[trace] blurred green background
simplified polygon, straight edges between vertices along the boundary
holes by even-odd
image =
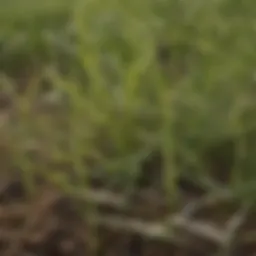
[[[255,70],[256,56],[255,52],[256,38],[255,2],[251,0],[240,1],[232,0],[139,0],[120,1],[114,0],[95,0],[81,1],[55,0],[39,2],[28,0],[0,0],[0,55],[1,115],[3,122],[0,129],[3,173],[18,168],[30,192],[36,189],[34,179],[37,173],[54,182],[67,191],[88,186],[90,177],[99,175],[107,184],[121,186],[126,192],[133,189],[140,173],[142,164],[153,152],[159,152],[162,158],[163,168],[162,184],[171,200],[178,195],[177,184],[180,177],[186,177],[209,191],[219,191],[223,186],[229,188],[239,200],[254,200],[256,180],[256,103]]]

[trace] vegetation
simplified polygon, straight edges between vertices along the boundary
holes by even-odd
[[[129,198],[140,186],[140,181],[149,176],[154,180],[160,177],[160,185],[171,209],[177,209],[177,199],[181,199],[180,183],[184,180],[203,190],[206,196],[223,195],[227,192],[242,209],[249,207],[253,211],[256,193],[256,137],[255,66],[256,56],[254,48],[256,43],[254,1],[216,0],[201,1],[171,0],[88,1],[46,0],[39,3],[29,0],[1,0],[0,5],[0,22],[1,118],[0,143],[2,172],[9,173],[18,170],[27,191],[33,195],[37,190],[37,177],[42,177],[61,189],[66,194],[75,194],[90,187],[92,180],[100,180],[110,190],[117,190]],[[153,173],[144,164],[149,161],[153,169]],[[152,160],[154,155],[158,155],[159,161]]]

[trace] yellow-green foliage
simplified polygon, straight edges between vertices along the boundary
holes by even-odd
[[[20,115],[16,128],[11,130],[19,139],[17,143],[18,160],[19,164],[25,164],[24,170],[26,175],[33,175],[35,169],[39,169],[52,179],[61,182],[65,188],[75,185],[86,186],[89,172],[102,172],[107,180],[121,183],[129,188],[134,184],[142,161],[153,151],[159,150],[164,158],[164,186],[171,197],[176,195],[177,178],[181,175],[191,175],[196,182],[211,181],[211,176],[201,160],[205,149],[230,140],[234,143],[235,160],[230,178],[230,186],[251,196],[251,189],[243,189],[255,186],[252,179],[256,177],[254,155],[256,151],[255,142],[255,66],[256,56],[254,48],[256,44],[255,25],[256,4],[252,1],[216,0],[203,1],[173,0],[131,0],[127,1],[109,0],[68,1],[48,0],[38,3],[34,1],[9,0],[0,2],[0,56],[0,65],[2,72],[12,78],[23,72],[25,67],[31,68],[30,78],[30,94],[17,103]],[[62,98],[62,105],[57,112],[52,111],[51,115],[34,113],[32,104],[37,98],[42,78],[47,79],[56,93]],[[32,137],[44,153],[40,160],[40,169],[37,161],[27,158],[23,144]],[[76,178],[65,178],[64,166],[69,168]]]

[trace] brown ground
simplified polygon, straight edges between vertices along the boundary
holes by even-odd
[[[186,217],[182,212],[173,216],[175,225],[174,233],[169,234],[167,226],[163,221],[168,212],[170,212],[161,193],[149,188],[138,189],[136,196],[130,198],[129,208],[123,196],[97,189],[86,190],[82,196],[75,195],[68,198],[48,184],[38,184],[38,193],[32,197],[28,197],[19,179],[13,178],[8,180],[3,177],[1,181],[0,192],[0,255],[7,256],[70,256],[91,255],[104,256],[165,256],[169,255],[184,256],[216,255],[217,252],[222,253],[218,255],[255,255],[256,249],[253,243],[248,238],[246,248],[240,244],[241,238],[238,231],[237,236],[230,238],[230,242],[222,243],[225,234],[221,231],[225,225],[225,218],[230,221],[230,216],[238,209],[233,203],[229,208],[225,202],[225,212],[222,203],[210,203],[205,209],[197,210],[193,217]],[[182,203],[176,205],[184,212],[187,201],[199,200],[201,194],[182,180],[180,187],[183,192]],[[99,213],[98,218],[91,219],[89,214],[86,219],[81,217],[81,209],[89,205],[93,201],[98,204]],[[239,229],[249,230],[248,223],[251,230],[256,230],[253,226],[253,214],[252,217],[247,216],[247,220]],[[95,225],[87,220],[95,220]],[[242,232],[242,238],[246,237]],[[215,225],[210,224],[215,221]]]

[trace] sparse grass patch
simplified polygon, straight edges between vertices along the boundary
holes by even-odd
[[[255,29],[255,3],[251,1],[238,2],[229,0],[213,1],[143,0],[117,1],[113,0],[69,1],[46,0],[38,5],[29,0],[0,2],[0,46],[1,94],[11,102],[10,107],[2,109],[1,115],[6,122],[1,128],[1,137],[11,138],[1,141],[0,147],[10,151],[12,160],[3,159],[6,171],[19,167],[26,185],[31,193],[36,190],[35,178],[39,175],[58,185],[67,193],[90,187],[92,180],[98,179],[106,185],[130,196],[137,190],[141,176],[152,175],[152,180],[160,179],[159,190],[163,190],[169,204],[175,207],[181,197],[180,181],[184,179],[211,196],[227,189],[238,204],[254,204],[256,177],[255,166],[256,140],[255,117],[256,112],[255,67],[256,55],[253,50],[256,42]],[[144,165],[155,153],[159,155],[159,163],[150,171],[145,170]]]

